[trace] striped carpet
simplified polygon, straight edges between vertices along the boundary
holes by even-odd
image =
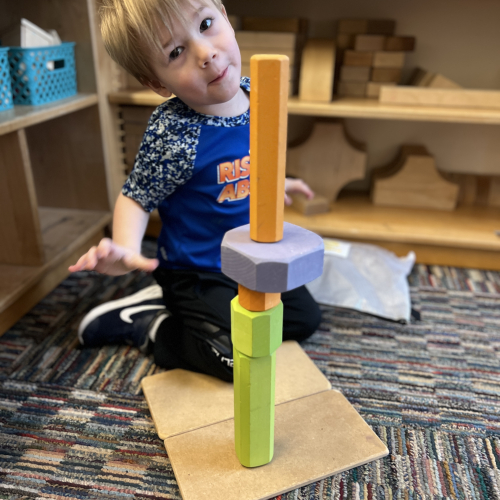
[[[421,313],[421,320],[403,325],[335,308],[324,308],[324,319],[320,329],[303,347],[336,388],[340,389],[390,449],[389,457],[280,496],[280,500],[371,499],[500,499],[500,273],[439,267],[416,266],[410,277],[413,308]],[[150,358],[127,346],[111,346],[100,349],[80,349],[75,330],[84,313],[100,302],[126,295],[151,283],[152,278],[142,272],[114,278],[79,272],[66,280],[0,339],[0,499],[181,499],[163,442],[158,439],[139,385],[143,376],[159,372]]]

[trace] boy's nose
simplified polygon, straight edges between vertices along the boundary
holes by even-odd
[[[208,44],[200,44],[197,49],[197,53],[199,64],[203,69],[212,62],[217,56],[217,51],[212,45]]]

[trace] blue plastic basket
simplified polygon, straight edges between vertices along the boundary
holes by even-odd
[[[13,102],[11,88],[11,79],[9,71],[8,54],[8,47],[4,48],[0,47],[0,111],[4,111],[13,107]]]
[[[74,95],[77,93],[74,47],[75,43],[71,42],[66,42],[61,45],[37,48],[27,48],[9,47],[9,62],[14,104],[37,105],[43,104]]]

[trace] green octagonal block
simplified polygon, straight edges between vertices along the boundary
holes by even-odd
[[[239,302],[238,296],[231,301],[232,339],[233,345],[241,353],[253,358],[267,356],[275,352],[282,342],[283,310],[283,306],[282,302],[273,308],[266,311],[258,312],[249,311],[241,306]]]

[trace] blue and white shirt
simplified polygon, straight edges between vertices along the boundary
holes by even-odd
[[[148,212],[158,208],[162,222],[162,228],[158,243],[158,257],[162,267],[178,269],[193,269],[221,272],[220,247],[223,236],[228,230],[249,223],[249,111],[235,117],[221,117],[206,115],[196,112],[176,97],[160,105],[151,116],[135,161],[134,167],[122,190],[123,194],[135,200]],[[250,79],[243,76],[240,85],[246,91],[250,92]]]

